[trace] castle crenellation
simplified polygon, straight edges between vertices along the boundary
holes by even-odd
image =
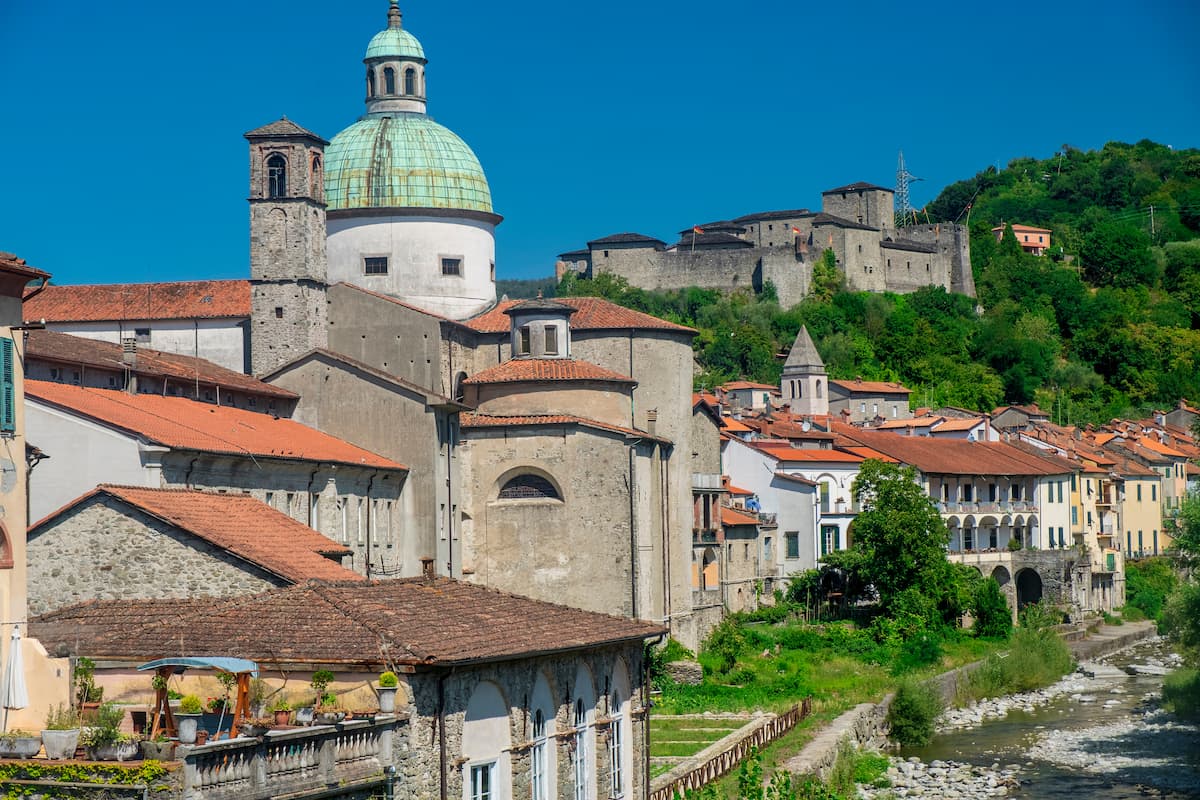
[[[583,249],[558,255],[556,278],[571,273],[587,278],[606,273],[622,277],[643,289],[678,289],[690,286],[728,291],[749,288],[759,293],[768,284],[772,285],[784,307],[800,302],[811,290],[813,266],[831,249],[850,290],[907,293],[930,285],[943,287],[948,291],[974,296],[967,229],[962,225],[942,223],[895,228],[893,190],[860,182],[822,192],[821,212],[800,209],[763,212],[684,229],[674,245],[643,234],[624,233],[593,240]]]

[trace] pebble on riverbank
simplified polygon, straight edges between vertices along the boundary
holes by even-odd
[[[1011,764],[1002,767],[997,763],[988,768],[959,762],[936,760],[926,764],[916,757],[905,759],[893,757],[885,776],[892,785],[887,788],[858,785],[858,796],[864,800],[887,797],[906,798],[912,797],[943,798],[950,800],[974,800],[978,798],[992,798],[1005,796],[1018,785],[1019,766]]]

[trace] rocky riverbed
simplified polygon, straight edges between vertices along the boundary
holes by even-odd
[[[988,767],[953,761],[935,760],[927,764],[915,757],[904,759],[893,757],[885,776],[890,787],[881,788],[858,785],[858,796],[865,800],[918,797],[927,798],[945,798],[949,800],[974,800],[978,798],[1004,797],[1019,784],[1018,774],[1021,767],[1012,763],[1002,767],[998,762]]]

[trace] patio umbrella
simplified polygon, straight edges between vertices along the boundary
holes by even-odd
[[[23,662],[21,651],[21,638],[18,626],[14,625],[9,652],[2,683],[0,683],[0,705],[3,709],[3,720],[0,724],[0,730],[6,730],[8,711],[12,709],[20,709],[28,706],[28,693],[24,677]]]

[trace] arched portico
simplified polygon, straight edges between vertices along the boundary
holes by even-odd
[[[1031,568],[1026,568],[1019,571],[1016,575],[1016,586],[1017,606],[1019,610],[1028,605],[1039,602],[1043,595],[1043,582],[1037,571]]]

